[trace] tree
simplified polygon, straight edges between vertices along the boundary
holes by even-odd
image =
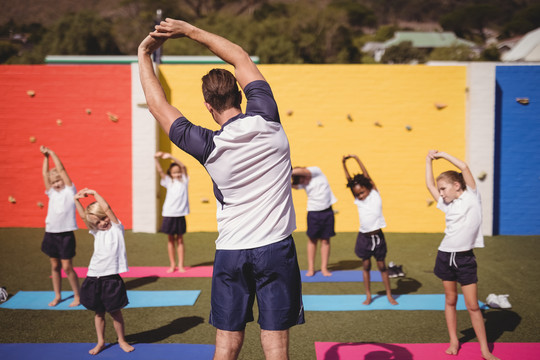
[[[407,64],[416,62],[421,63],[425,61],[425,53],[423,50],[413,47],[412,41],[405,41],[390,47],[386,49],[381,59],[381,63],[394,64]]]
[[[447,47],[435,48],[429,55],[429,60],[436,61],[469,61],[473,60],[477,57],[470,47],[463,45],[452,45],[454,46]]]

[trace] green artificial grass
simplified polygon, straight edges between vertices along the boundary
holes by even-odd
[[[540,236],[498,236],[485,238],[486,248],[475,250],[479,266],[479,300],[484,301],[489,293],[508,294],[513,308],[509,310],[484,310],[488,340],[492,342],[540,342],[540,302],[535,298],[540,292],[540,283],[535,273],[538,263],[536,257],[540,249]],[[358,311],[354,312],[306,312],[306,324],[291,328],[290,345],[291,359],[315,359],[314,341],[343,342],[429,343],[447,342],[448,336],[443,311]],[[126,278],[125,282],[129,290],[202,290],[194,307],[137,308],[124,310],[127,340],[133,343],[183,343],[214,344],[215,330],[209,323],[211,278]],[[52,311],[0,309],[0,320],[3,330],[0,334],[0,343],[96,342],[92,311]],[[0,286],[5,286],[11,296],[21,290],[52,290],[49,259],[39,250],[44,229],[4,228],[0,230]],[[394,294],[418,294],[443,293],[442,284],[432,273],[436,252],[443,234],[409,234],[387,233],[388,250],[387,260],[402,264],[407,276],[390,280]],[[126,231],[127,260],[131,266],[168,266],[165,234],[145,234]],[[354,254],[355,233],[340,233],[331,240],[330,270],[361,270],[361,262]],[[215,233],[189,233],[185,235],[186,253],[186,266],[213,265]],[[363,283],[308,283],[303,285],[303,294],[364,294]],[[244,345],[239,359],[263,359],[257,322],[247,325]],[[85,230],[78,230],[76,234],[77,242],[77,255],[74,259],[74,266],[86,268],[92,254],[94,238]],[[467,311],[458,311],[458,331],[462,341],[476,341]],[[306,237],[304,233],[294,233],[301,270],[306,268]],[[111,321],[108,317],[106,341],[115,342],[115,336]],[[372,284],[372,293],[385,293],[382,283],[376,282]],[[70,290],[68,282],[63,279],[63,290]]]

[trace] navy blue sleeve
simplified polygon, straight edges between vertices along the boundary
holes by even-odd
[[[244,89],[247,100],[246,111],[246,115],[260,115],[267,121],[280,122],[279,112],[270,86],[266,81],[261,80],[257,80],[248,84]]]
[[[204,165],[208,157],[215,147],[213,140],[214,135],[215,135],[213,131],[193,124],[184,117],[180,117],[172,124],[169,133],[169,137],[172,142],[181,149],[195,158],[202,164]]]

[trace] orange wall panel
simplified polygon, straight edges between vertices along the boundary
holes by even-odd
[[[131,102],[131,67],[122,65],[58,65],[18,66],[0,66],[0,147],[2,158],[0,165],[0,227],[44,227],[48,202],[42,178],[43,155],[38,151],[41,144],[53,149],[59,156],[77,188],[89,187],[94,189],[104,196],[127,229],[132,227]],[[110,120],[108,113],[114,114],[119,119],[115,122]],[[27,95],[29,90],[35,92],[34,96]],[[9,201],[10,196],[16,200],[15,204]],[[78,219],[80,228],[85,226]],[[37,206],[41,202],[44,208]],[[29,138],[36,138],[32,143]]]

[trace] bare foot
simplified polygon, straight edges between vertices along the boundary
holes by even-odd
[[[61,298],[56,298],[48,304],[48,306],[53,307],[57,305],[61,300]]]
[[[366,300],[361,304],[365,305],[369,305],[371,302],[371,296],[369,295],[370,296],[366,296]]]
[[[314,271],[313,270],[309,270],[306,272],[306,276],[310,277],[314,275]]]
[[[172,267],[170,267],[167,271],[167,273],[171,273],[174,272],[175,268],[173,265]]]
[[[80,305],[80,298],[78,297],[74,297],[74,298],[73,302],[68,306],[70,307],[75,307]]]
[[[323,275],[323,276],[327,277],[332,276],[332,273],[330,271],[326,270],[321,270],[321,272]]]
[[[130,352],[134,351],[134,347],[132,346],[128,343],[124,341],[123,342],[119,342],[119,345],[122,350],[126,352]]]
[[[105,344],[103,343],[98,343],[94,348],[89,351],[89,354],[94,355],[96,355],[100,352],[105,348]]]
[[[459,347],[459,343],[453,343],[451,342],[449,347],[448,348],[445,352],[450,355],[457,355],[458,353]]]
[[[482,357],[487,360],[500,360],[500,359],[496,357],[491,353],[488,350],[486,353],[482,352]]]
[[[178,273],[179,272],[183,273],[187,271],[186,270],[184,267],[179,267],[178,269]]]
[[[388,300],[391,305],[398,305],[398,303],[394,298],[390,297],[388,297]]]

